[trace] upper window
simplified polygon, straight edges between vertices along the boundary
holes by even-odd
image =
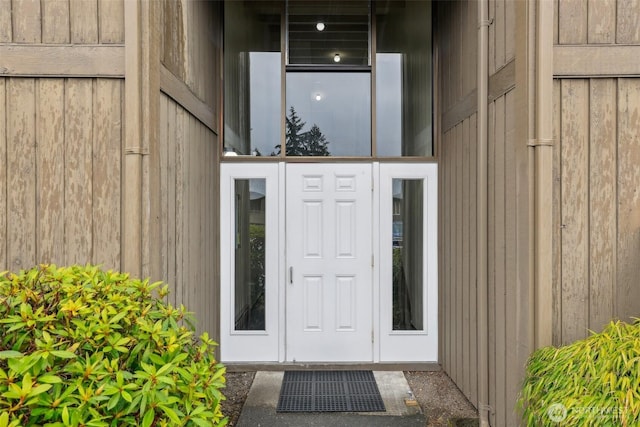
[[[225,87],[224,118],[224,149],[226,155],[281,156],[393,157],[433,155],[432,140],[431,4],[427,1],[378,1],[374,10],[369,0],[292,0],[284,1],[225,1],[224,76]]]
[[[365,0],[354,0],[350,1],[338,0],[311,1],[307,0],[288,0],[287,5],[287,18],[288,64],[293,65],[328,65],[336,67],[355,66],[370,66],[370,23],[369,2]]]

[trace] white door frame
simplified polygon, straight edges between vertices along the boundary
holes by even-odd
[[[285,224],[286,162],[258,163],[253,161],[244,163],[234,162],[221,163],[220,196],[221,225],[220,252],[221,267],[220,332],[221,362],[284,362],[286,355],[286,333],[285,302],[287,279]],[[371,162],[373,183],[372,208],[373,299],[372,303],[373,329],[373,362],[437,362],[438,348],[437,301],[438,297],[437,272],[437,163],[389,163]],[[424,250],[425,266],[424,273],[426,318],[424,331],[391,331],[390,309],[391,298],[388,294],[392,267],[391,256],[384,251],[390,251],[392,240],[391,212],[392,194],[391,182],[393,178],[424,179]],[[234,223],[235,219],[234,184],[235,179],[247,179],[263,177],[266,181],[267,200],[266,205],[267,246],[272,250],[267,251],[265,288],[267,293],[266,331],[234,331],[233,307],[234,259],[233,247],[235,236]]]

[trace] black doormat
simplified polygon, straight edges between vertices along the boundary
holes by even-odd
[[[276,412],[382,412],[386,410],[372,371],[285,371]]]

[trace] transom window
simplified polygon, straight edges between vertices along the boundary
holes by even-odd
[[[377,1],[374,8],[369,0],[324,0],[252,1],[225,1],[224,74],[224,156],[333,157],[397,157],[408,156],[429,157],[433,155],[432,130],[432,89],[431,4],[427,1]]]

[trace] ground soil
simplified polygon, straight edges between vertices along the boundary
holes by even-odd
[[[477,418],[477,412],[448,376],[443,371],[409,371],[404,374],[415,397],[426,416],[428,427],[446,427],[456,420],[467,418]],[[223,414],[229,418],[229,426],[235,426],[254,378],[255,372],[227,372],[226,377],[227,383],[223,393],[227,399],[221,403]]]

